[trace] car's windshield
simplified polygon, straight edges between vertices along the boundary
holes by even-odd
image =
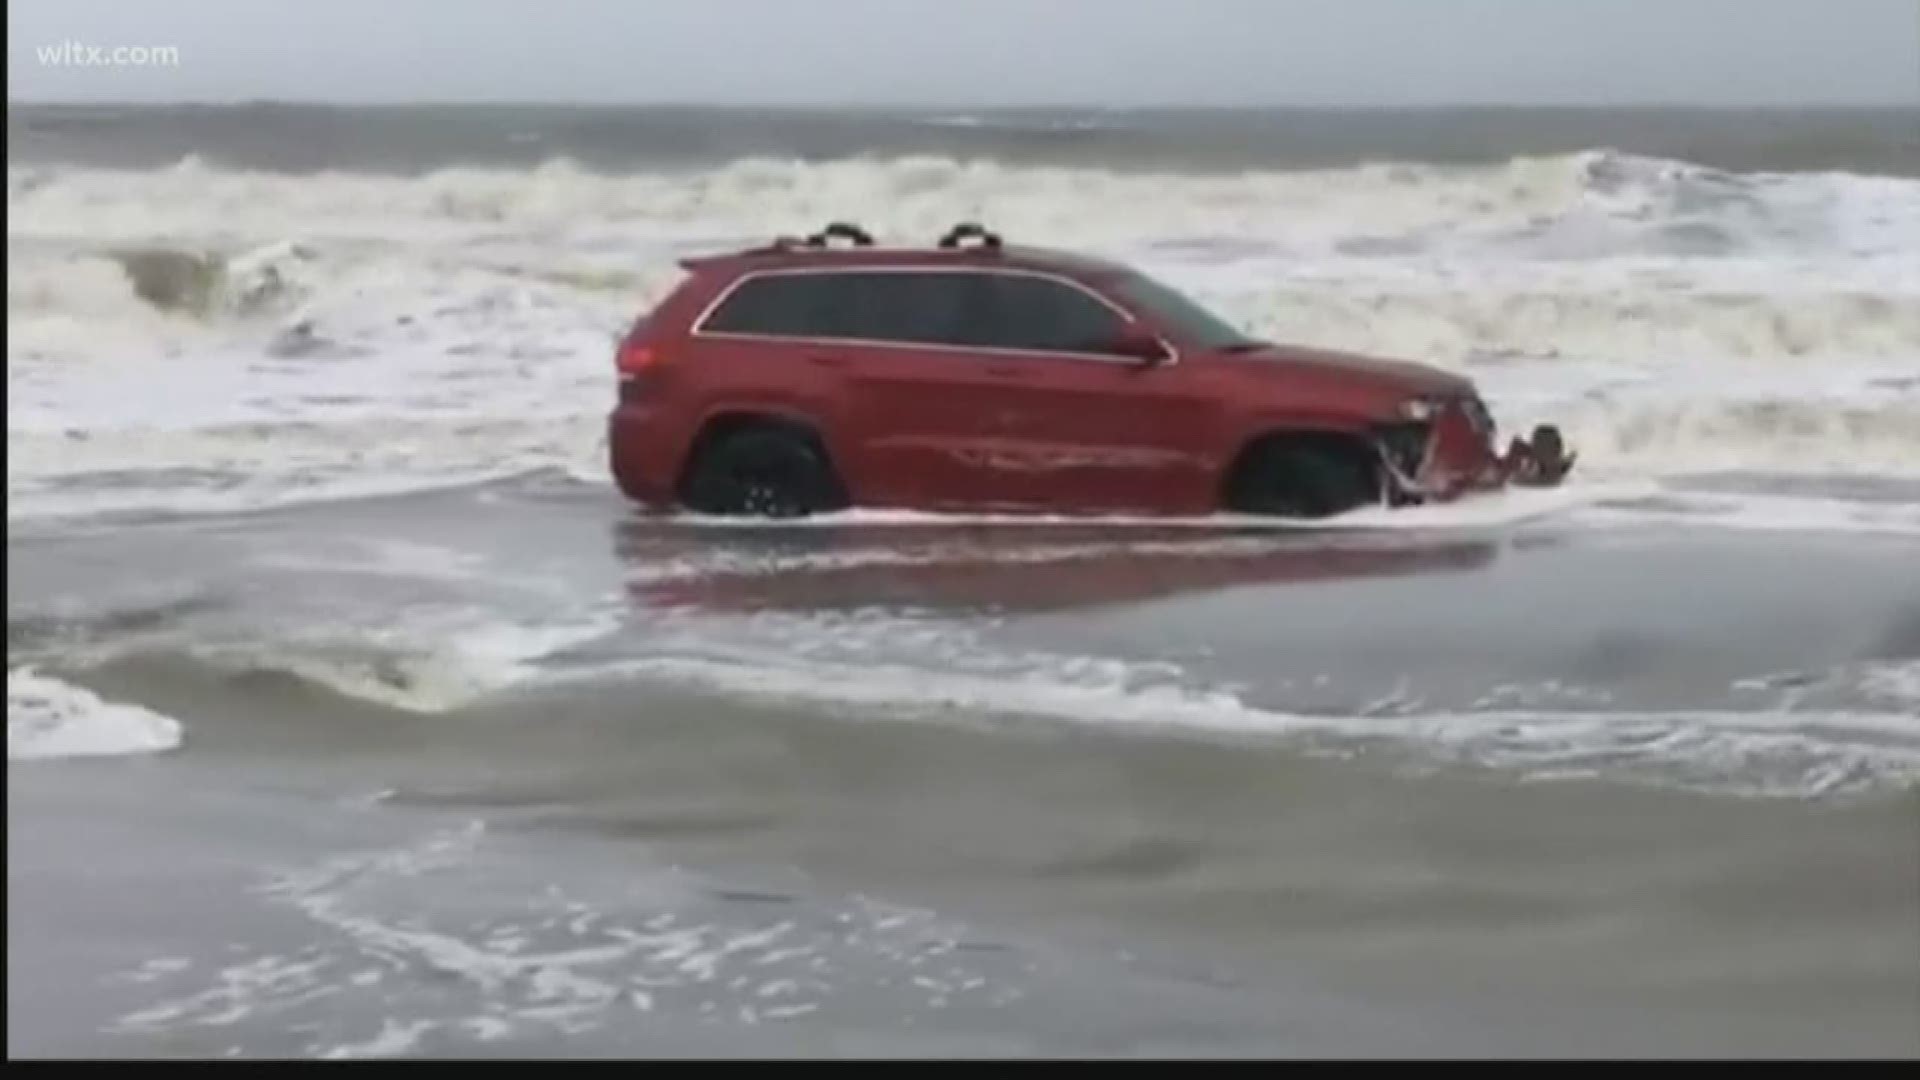
[[[1258,345],[1258,341],[1180,292],[1144,274],[1129,271],[1112,279],[1112,288],[1129,302],[1136,305],[1162,326],[1182,345],[1201,350],[1231,349]]]

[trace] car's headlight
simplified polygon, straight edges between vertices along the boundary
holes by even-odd
[[[1424,422],[1430,421],[1438,415],[1440,408],[1439,403],[1427,398],[1412,398],[1400,402],[1397,410],[1400,417],[1406,420]]]

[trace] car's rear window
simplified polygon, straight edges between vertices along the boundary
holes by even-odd
[[[748,334],[779,337],[837,337],[841,306],[831,275],[783,274],[748,278],[732,289],[698,329],[706,332]]]

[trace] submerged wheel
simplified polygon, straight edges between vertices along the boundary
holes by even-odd
[[[735,516],[798,517],[838,507],[842,502],[838,480],[819,445],[806,433],[787,426],[757,424],[727,431],[704,443],[697,451],[682,485],[681,500],[687,508],[700,513]]]
[[[1362,444],[1339,437],[1282,436],[1263,441],[1247,453],[1232,476],[1227,494],[1228,510],[1294,518],[1324,518],[1380,501],[1381,481],[1377,459]]]

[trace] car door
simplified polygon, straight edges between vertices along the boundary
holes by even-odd
[[[1183,368],[1171,352],[1158,363],[1116,353],[1113,346],[1134,326],[1133,317],[1082,282],[1046,273],[1009,270],[983,275],[981,346],[988,350],[988,366],[1003,365],[1019,371],[1017,392],[1005,397],[995,436],[1001,448],[997,482],[1030,504],[1083,506],[1109,511],[1203,512],[1212,505],[1213,454],[1222,411],[1190,368]]]
[[[860,480],[874,500],[895,505],[974,510],[1019,506],[1018,493],[1006,483],[993,453],[1013,421],[1011,390],[1031,376],[1005,356],[980,354],[970,343],[979,332],[981,275],[967,271],[917,267],[876,267],[833,271],[831,331],[808,347],[808,362],[832,371],[842,383],[843,429],[856,444]]]

